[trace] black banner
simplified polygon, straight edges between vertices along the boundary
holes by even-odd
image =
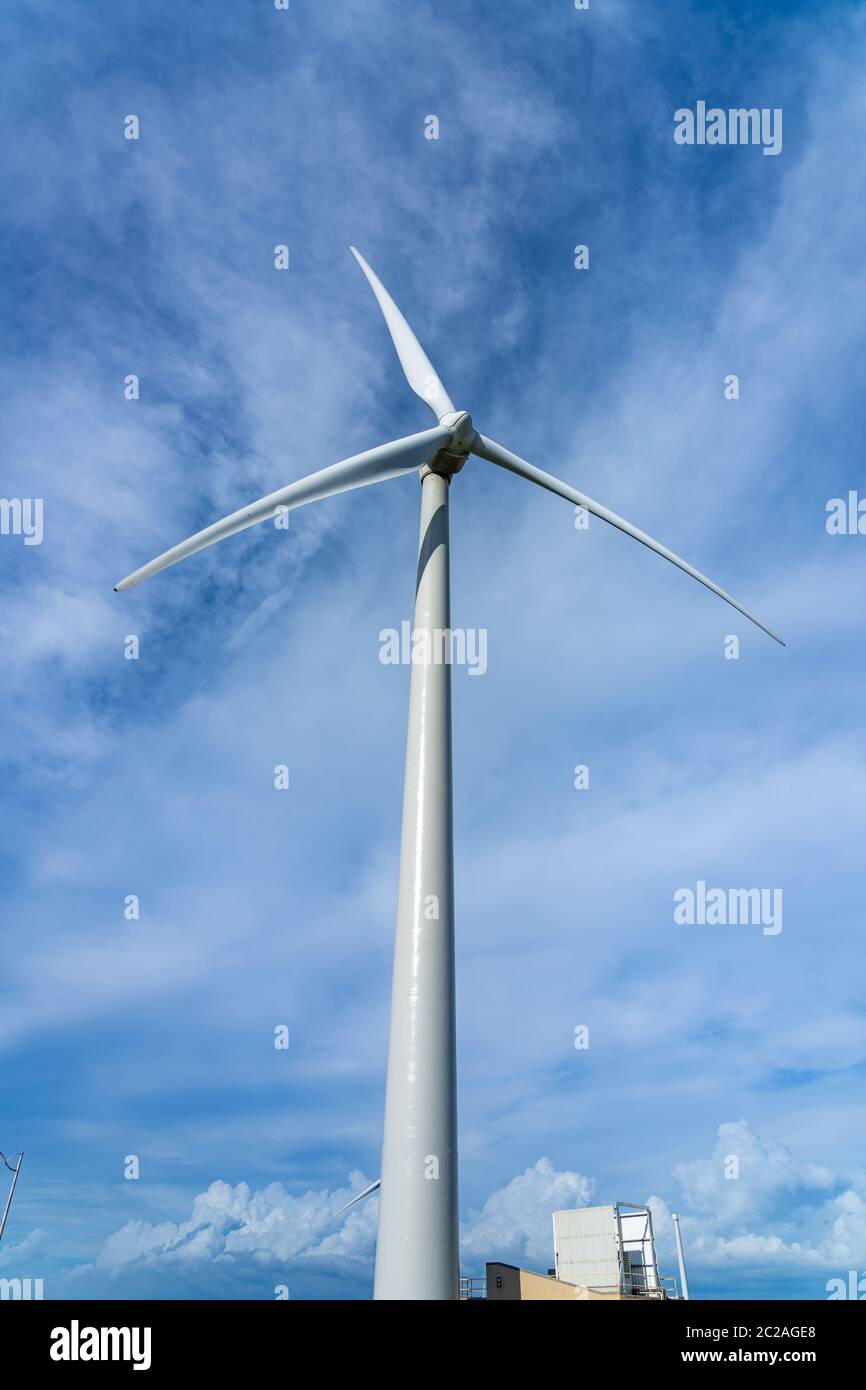
[[[49,1372],[52,1378],[99,1375],[100,1371],[149,1375],[193,1371],[226,1375],[255,1366],[292,1368],[314,1356],[332,1361],[333,1343],[319,1344],[313,1325],[325,1317],[328,1328],[358,1334],[393,1326],[401,1339],[410,1334],[415,1315],[406,1305],[335,1302],[21,1302],[0,1305],[0,1335],[7,1365],[12,1357],[21,1371]],[[452,1315],[429,1306],[424,1318],[448,1317],[440,1355],[452,1360],[457,1353],[451,1334],[468,1332],[459,1360],[473,1362],[476,1355],[491,1365],[512,1352],[515,1336],[531,1336],[538,1354],[550,1344],[536,1342],[539,1334],[564,1333],[568,1340],[556,1355],[574,1361],[575,1375],[589,1358],[611,1357],[611,1373],[625,1377],[677,1368],[702,1374],[705,1366],[773,1372],[793,1366],[809,1368],[823,1377],[856,1365],[866,1326],[863,1309],[849,1301],[793,1302],[671,1301],[634,1300],[610,1303],[578,1301],[550,1323],[536,1324],[531,1314],[501,1323],[496,1312],[467,1315],[460,1304]],[[354,1341],[355,1354],[368,1365],[372,1354],[388,1360],[387,1348]],[[424,1370],[429,1371],[435,1363],[425,1329]],[[398,1307],[398,1322],[390,1322]]]

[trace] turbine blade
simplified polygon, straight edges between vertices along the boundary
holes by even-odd
[[[437,452],[452,440],[452,432],[445,427],[437,427],[386,444],[334,464],[278,490],[216,522],[166,551],[119,582],[115,587],[116,591],[126,590],[210,545],[275,515],[282,510],[291,510],[311,502],[385,480],[419,468],[434,458]]]
[[[334,1214],[334,1219],[367,1197],[380,1188],[381,1183],[381,1179],[375,1181],[362,1191],[353,1197]]]
[[[455,409],[441,381],[405,318],[373,270],[355,247],[350,247],[352,252],[369,282],[384,317],[409,385],[418,396],[426,402],[440,421],[445,415],[455,413]]]
[[[583,508],[638,541],[676,566],[712,591],[784,647],[783,639],[723,589],[669,549],[616,514],[553,476],[535,467],[488,438],[478,434],[472,448],[475,454],[510,471]]]

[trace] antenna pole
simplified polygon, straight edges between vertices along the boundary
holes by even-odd
[[[689,1301],[689,1294],[681,1235],[680,1228],[680,1222],[678,1214],[672,1213],[679,1267],[681,1288],[682,1290],[681,1297]]]
[[[453,870],[448,477],[425,467],[422,471],[420,528],[405,778],[374,1296],[378,1300],[457,1300],[459,1289],[453,885]],[[418,655],[423,641],[425,660]]]
[[[0,1154],[6,1167],[13,1171],[13,1176],[10,1189],[0,1223],[0,1241],[2,1238],[15,1190],[16,1188],[24,1156],[23,1151],[19,1153],[17,1166],[13,1169],[6,1159],[4,1155]]]

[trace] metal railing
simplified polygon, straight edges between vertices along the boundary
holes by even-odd
[[[623,1292],[630,1295],[653,1299],[676,1299],[678,1296],[676,1278],[672,1276],[656,1276],[658,1281],[655,1285],[642,1271],[636,1277],[632,1277],[630,1272],[625,1274],[623,1278]]]
[[[640,1277],[633,1278],[626,1274],[620,1284],[587,1285],[588,1292],[609,1295],[618,1294],[656,1300],[675,1299],[679,1297],[675,1276],[659,1276],[658,1285],[650,1286]]]
[[[468,1276],[461,1275],[459,1279],[459,1300],[481,1300],[487,1298],[486,1277]]]

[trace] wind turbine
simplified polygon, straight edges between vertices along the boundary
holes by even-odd
[[[382,1157],[374,1298],[397,1300],[448,1300],[458,1298],[458,1242],[451,719],[450,664],[434,657],[411,667],[398,897]],[[441,381],[399,308],[360,253],[351,248],[377,299],[410,387],[433,410],[436,426],[343,460],[282,488],[220,520],[168,550],[123,579],[115,588],[124,591],[208,546],[288,509],[418,470],[422,486],[414,625],[427,653],[442,653],[442,635],[450,631],[449,552],[449,486],[472,453],[582,508],[625,533],[693,577],[780,643],[782,639],[725,591],[680,557],[610,510],[476,431],[467,411],[456,410]]]

